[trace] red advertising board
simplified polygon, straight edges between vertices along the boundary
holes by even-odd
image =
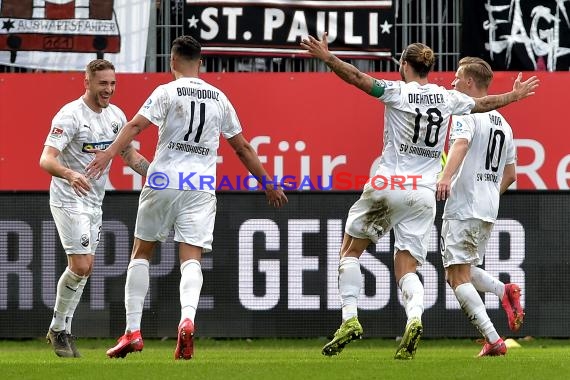
[[[333,176],[332,188],[339,190],[360,190],[374,163],[381,153],[384,105],[377,100],[348,85],[331,73],[205,73],[201,77],[226,93],[237,110],[245,135],[257,151],[268,170],[306,190],[320,187],[331,188],[329,176]],[[50,176],[38,167],[38,161],[53,117],[62,105],[81,96],[84,91],[82,73],[56,74],[0,74],[0,190],[48,190]],[[518,153],[518,174],[516,188],[521,189],[568,189],[570,178],[570,152],[563,136],[568,135],[564,112],[569,103],[565,89],[570,88],[570,72],[539,72],[541,84],[535,96],[505,107],[501,111],[513,127]],[[112,102],[121,107],[130,119],[156,86],[171,80],[170,74],[117,74],[117,90]],[[245,190],[247,173],[227,143],[221,142],[219,153],[218,177],[226,176],[229,182],[219,190]],[[109,188],[123,190],[140,189],[145,180],[134,174],[117,156],[112,165]],[[147,158],[152,158],[157,137],[156,128],[150,128],[138,136],[135,145]],[[491,94],[510,90],[517,73],[511,72],[496,72]],[[430,81],[450,88],[455,73],[431,73]],[[377,78],[398,79],[398,73],[372,73]],[[524,73],[525,78],[534,73]]]

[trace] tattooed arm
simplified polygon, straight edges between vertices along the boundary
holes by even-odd
[[[308,51],[313,56],[321,60],[337,75],[346,82],[357,87],[368,94],[371,94],[377,80],[359,70],[354,66],[339,59],[328,50],[327,33],[325,32],[320,41],[310,35],[307,39],[303,39],[300,45]]]
[[[150,164],[148,160],[137,151],[132,145],[128,145],[120,154],[124,162],[136,172],[142,176],[147,176],[148,168]]]
[[[513,85],[513,90],[509,92],[498,95],[490,95],[480,98],[475,98],[475,107],[470,111],[473,113],[484,113],[507,105],[514,102],[535,94],[534,90],[539,86],[539,80],[535,75],[521,83],[522,73],[519,73]]]

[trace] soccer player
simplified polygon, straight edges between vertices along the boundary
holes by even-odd
[[[71,325],[75,310],[79,302],[88,278],[93,270],[94,256],[100,237],[102,222],[102,203],[105,193],[105,186],[108,176],[108,168],[103,171],[98,179],[88,179],[85,174],[86,167],[94,156],[88,150],[94,147],[105,149],[114,139],[126,121],[124,113],[116,106],[109,103],[116,86],[115,69],[111,62],[101,59],[97,59],[90,62],[86,67],[84,83],[85,91],[84,95],[62,107],[53,119],[40,160],[40,166],[52,176],[50,188],[50,208],[63,247],[67,255],[67,267],[58,281],[53,317],[46,337],[59,357],[81,357],[75,343],[75,338],[71,333]],[[150,163],[130,145],[125,145],[121,155],[126,164],[145,177]]]
[[[201,45],[191,36],[182,36],[174,39],[171,50],[171,70],[176,80],[157,87],[136,115],[125,127],[114,143],[106,151],[97,151],[97,156],[89,166],[88,174],[97,176],[107,167],[109,160],[138,134],[152,124],[158,126],[159,137],[154,159],[150,165],[148,182],[141,192],[135,230],[135,236],[131,259],[128,267],[125,290],[126,326],[125,334],[119,338],[117,344],[106,352],[110,358],[123,357],[129,353],[143,350],[143,339],[140,331],[144,300],[149,287],[149,262],[158,241],[165,241],[173,225],[175,232],[174,240],[179,242],[181,319],[179,324],[177,344],[174,355],[174,359],[191,359],[193,354],[193,340],[195,316],[203,280],[200,262],[202,253],[211,251],[216,208],[215,183],[217,152],[221,133],[225,137],[244,165],[263,185],[269,205],[282,207],[288,201],[282,189],[273,184],[253,148],[245,138],[235,110],[229,100],[223,92],[199,78],[201,59]]]
[[[520,288],[515,284],[504,285],[476,265],[482,264],[488,240],[498,213],[500,195],[516,180],[515,163],[515,149],[511,127],[498,111],[453,117],[449,153],[447,163],[437,184],[437,200],[447,200],[444,209],[442,229],[442,257],[447,280],[467,317],[484,337],[486,341],[478,356],[491,356],[506,355],[507,348],[495,329],[486,311],[485,306],[477,290],[502,289],[502,304],[508,316],[510,328],[516,331],[522,323],[524,314],[520,305]],[[480,58],[466,57],[461,59],[452,85],[458,91],[476,98],[486,97],[493,75],[490,65]],[[477,282],[478,287],[473,286],[472,279]]]
[[[410,44],[402,54],[400,61],[400,73],[403,81],[377,80],[336,57],[329,50],[325,32],[320,40],[311,36],[302,40],[301,45],[313,56],[323,61],[335,74],[348,83],[377,98],[385,104],[384,132],[384,145],[381,160],[375,176],[364,187],[361,197],[350,209],[341,248],[338,272],[339,291],[342,303],[342,323],[331,341],[324,346],[322,351],[323,355],[335,355],[341,352],[345,345],[362,335],[363,330],[357,318],[357,302],[362,286],[362,277],[359,259],[365,249],[393,229],[395,234],[394,263],[396,281],[402,292],[407,321],[403,338],[395,354],[395,359],[413,359],[423,330],[422,320],[424,288],[416,272],[418,266],[424,263],[427,253],[427,243],[436,212],[434,193],[450,116],[489,111],[529,96],[538,85],[538,80],[535,76],[521,83],[521,75],[516,79],[512,92],[475,99],[455,91],[428,83],[428,74],[432,69],[435,59],[433,51],[426,45],[419,43]]]

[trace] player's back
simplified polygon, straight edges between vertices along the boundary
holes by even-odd
[[[497,111],[490,112],[453,118],[450,139],[450,143],[459,138],[466,138],[469,142],[469,148],[463,162],[453,179],[451,193],[445,207],[444,218],[459,219],[477,218],[488,221],[494,222],[498,213],[500,192],[500,187],[505,166],[515,162],[515,151],[512,130],[505,118]]]
[[[227,139],[242,131],[234,109],[223,92],[199,78],[184,77],[158,87],[139,112],[159,127],[158,141],[154,159],[148,173],[161,172],[167,175],[170,181],[169,188],[211,191],[211,187],[203,184],[215,181],[217,152],[221,132]]]
[[[406,183],[411,183],[412,176],[422,176],[417,180],[417,184],[434,189],[438,174],[441,170],[440,158],[444,148],[450,116],[469,113],[474,104],[474,100],[467,96],[454,90],[449,90],[431,83],[421,85],[416,82],[405,83],[401,81],[391,82],[386,80],[384,94],[380,98],[386,105],[384,127],[384,146],[379,169],[377,173],[387,177],[395,175],[406,177]]]

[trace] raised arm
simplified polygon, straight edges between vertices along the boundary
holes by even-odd
[[[311,36],[301,41],[300,45],[305,49],[314,57],[321,60],[337,75],[346,82],[357,87],[368,94],[372,94],[373,89],[377,81],[372,77],[362,72],[352,65],[341,60],[330,52],[328,48],[327,33],[324,32],[320,41]]]
[[[534,75],[522,83],[522,73],[519,73],[513,85],[513,90],[509,92],[498,95],[490,95],[480,98],[474,98],[475,102],[475,107],[470,111],[473,113],[482,113],[494,110],[535,94],[535,90],[539,84],[539,79]]]

